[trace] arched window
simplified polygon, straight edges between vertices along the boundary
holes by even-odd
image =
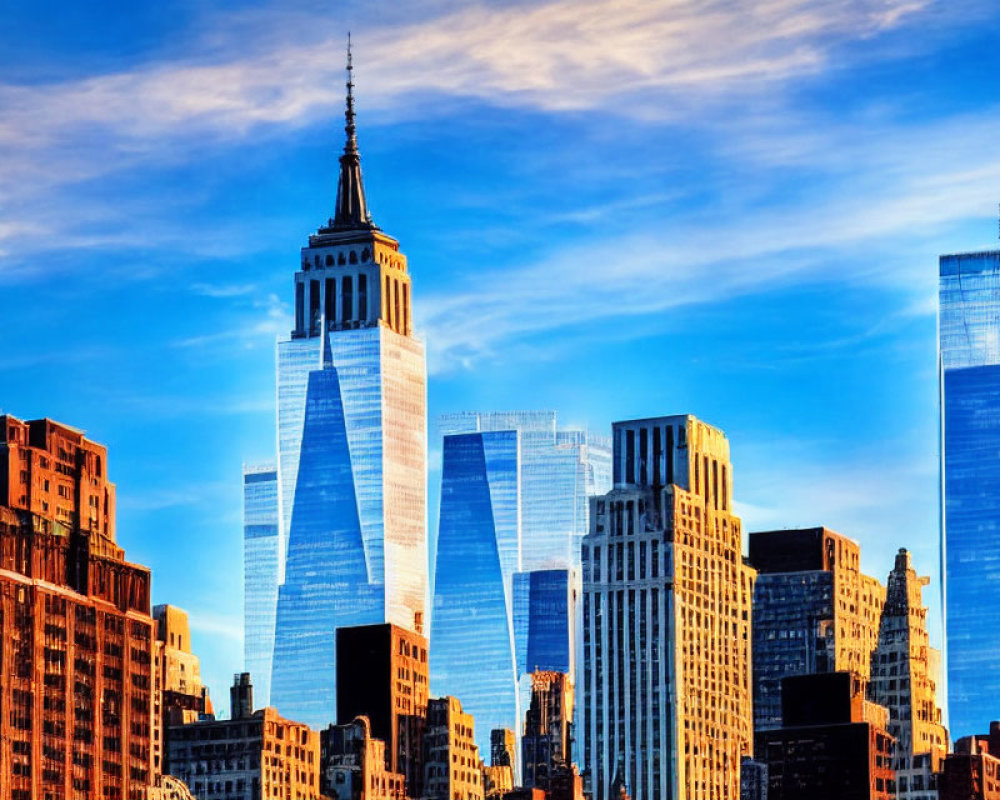
[[[393,281],[394,285],[394,308],[396,325],[395,330],[400,333],[401,320],[400,307],[400,302],[399,281]]]
[[[346,262],[344,252],[340,252],[338,256],[338,264],[343,266]]]
[[[367,320],[367,276],[361,273],[358,277],[358,284],[357,288],[358,296],[358,319],[362,321]]]
[[[349,254],[349,264],[357,264],[358,262],[357,255],[356,251],[352,250]]]
[[[334,260],[332,254],[327,254],[325,260],[326,267],[327,266],[331,266],[334,264]]]
[[[336,315],[336,278],[327,278],[325,284],[325,314],[328,327],[335,321]]]

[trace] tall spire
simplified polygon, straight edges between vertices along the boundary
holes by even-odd
[[[335,214],[330,227],[334,230],[358,230],[375,228],[368,212],[362,180],[359,151],[357,146],[353,91],[353,69],[350,34],[348,34],[345,127],[346,139],[343,153],[339,159],[340,165]]]

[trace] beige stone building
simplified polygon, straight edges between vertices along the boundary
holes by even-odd
[[[922,589],[930,580],[914,571],[909,553],[902,548],[897,554],[893,570],[889,573],[887,598],[882,612],[877,645],[873,655],[869,695],[872,700],[887,708],[889,713],[888,731],[896,740],[894,763],[896,774],[896,796],[902,800],[937,800],[936,773],[940,771],[948,748],[949,735],[942,723],[942,713],[937,701],[937,651],[930,647],[926,621],[927,610],[922,601]]]
[[[614,424],[613,490],[591,500],[591,529],[583,544],[584,617],[583,624],[582,719],[576,715],[583,744],[583,764],[594,800],[608,800],[615,776],[620,774],[631,797],[637,800],[735,800],[739,796],[740,758],[752,752],[751,667],[751,604],[755,574],[743,561],[740,520],[732,511],[732,474],[728,441],[721,431],[687,414]]]
[[[484,800],[482,766],[474,734],[474,721],[472,715],[465,713],[458,699],[453,696],[430,699],[428,706],[427,728],[424,737],[425,766],[424,797],[434,800]]]

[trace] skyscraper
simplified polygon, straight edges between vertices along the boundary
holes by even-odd
[[[579,543],[586,530],[587,495],[610,487],[610,448],[607,440],[578,429],[559,429],[554,412],[461,413],[442,417],[439,428],[444,433],[440,515],[435,564],[435,579],[430,651],[432,691],[441,694],[462,686],[462,706],[477,719],[481,751],[489,749],[489,732],[495,728],[519,729],[523,696],[530,691],[530,680],[518,681],[535,669],[574,673],[579,586]]]
[[[0,800],[92,797],[130,799],[144,797],[159,768],[153,763],[154,623],[150,615],[150,574],[147,568],[128,562],[115,537],[115,485],[108,480],[107,449],[85,438],[83,432],[47,419],[24,421],[0,414],[0,721]]]
[[[258,699],[262,706],[270,704],[270,683],[278,589],[278,569],[280,542],[276,466],[272,464],[244,466],[243,514],[244,530],[244,666],[253,677]]]
[[[368,214],[356,138],[350,60],[348,53],[346,143],[341,157],[335,215],[310,238],[294,281],[295,326],[290,338],[277,344],[277,593],[269,702],[283,714],[319,728],[336,719],[335,631],[338,627],[389,622],[419,632],[424,622],[427,587],[426,511],[426,373],[423,343],[413,335],[410,275],[397,241],[380,230]],[[248,662],[268,658],[266,637],[260,637],[261,652],[248,652]],[[267,604],[264,595],[248,599],[248,610]]]
[[[996,587],[1000,581],[1000,460],[995,456],[1000,448],[1000,251],[941,256],[940,263],[939,306],[939,351],[942,439],[942,527],[949,723],[953,734],[959,736],[987,729],[993,713],[990,703],[982,702],[1000,695],[1000,653],[988,632],[1000,627],[1000,605],[996,601]]]
[[[878,639],[880,616],[885,600],[886,590],[877,579],[861,572],[860,546],[849,538],[823,527],[803,529],[754,532],[749,536],[749,562],[758,572],[754,593],[753,618],[753,672],[755,732],[781,727],[781,682],[784,677],[846,670],[865,682],[869,679],[871,655]]]
[[[591,500],[590,531],[583,544],[583,650],[582,713],[583,762],[594,800],[608,800],[623,783],[635,800],[662,800],[697,797],[701,800],[736,800],[739,796],[740,761],[752,748],[750,621],[755,571],[743,562],[740,519],[732,512],[732,477],[728,441],[721,431],[687,415],[615,423],[613,430],[614,489]]]
[[[904,548],[897,553],[893,570],[889,573],[887,598],[881,616],[877,647],[872,657],[871,679],[868,690],[870,699],[888,709],[888,732],[895,740],[894,768],[896,772],[897,800],[936,800],[935,773],[940,772],[943,759],[948,749],[948,734],[941,722],[942,714],[937,702],[935,667],[937,663],[936,651],[930,647],[926,621],[927,610],[922,601],[922,589],[930,580],[917,574],[912,566],[910,555]]]

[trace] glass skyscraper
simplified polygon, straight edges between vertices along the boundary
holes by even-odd
[[[955,738],[986,729],[994,715],[991,702],[1000,692],[1000,654],[992,634],[1000,625],[1000,605],[997,600],[1000,583],[1000,367],[1000,251],[941,256],[940,262],[939,313],[942,443],[942,524],[948,697],[950,728]]]
[[[270,694],[271,654],[273,650],[278,581],[279,537],[276,466],[272,463],[261,465],[244,465],[243,517],[244,525],[244,667],[253,675],[255,692],[261,705],[267,706]]]
[[[295,326],[289,339],[277,344],[277,425],[276,516],[278,529],[274,590],[248,578],[265,570],[258,563],[247,562],[248,609],[262,605],[265,592],[275,591],[273,648],[262,635],[247,641],[247,663],[271,663],[269,702],[284,716],[321,728],[336,719],[335,632],[338,627],[389,622],[411,630],[422,631],[427,595],[426,490],[426,369],[423,343],[412,334],[411,281],[398,242],[375,227],[367,210],[355,135],[352,84],[348,78],[346,145],[341,157],[335,216],[308,239],[294,283]]]
[[[431,691],[437,693],[460,692],[464,708],[475,716],[479,747],[486,752],[492,728],[520,729],[522,696],[531,684],[518,685],[524,675],[536,669],[575,673],[579,585],[579,543],[587,528],[587,495],[610,488],[611,457],[609,440],[576,429],[559,430],[554,412],[468,413],[443,416],[439,427],[444,435],[440,514],[436,556],[430,651]]]

